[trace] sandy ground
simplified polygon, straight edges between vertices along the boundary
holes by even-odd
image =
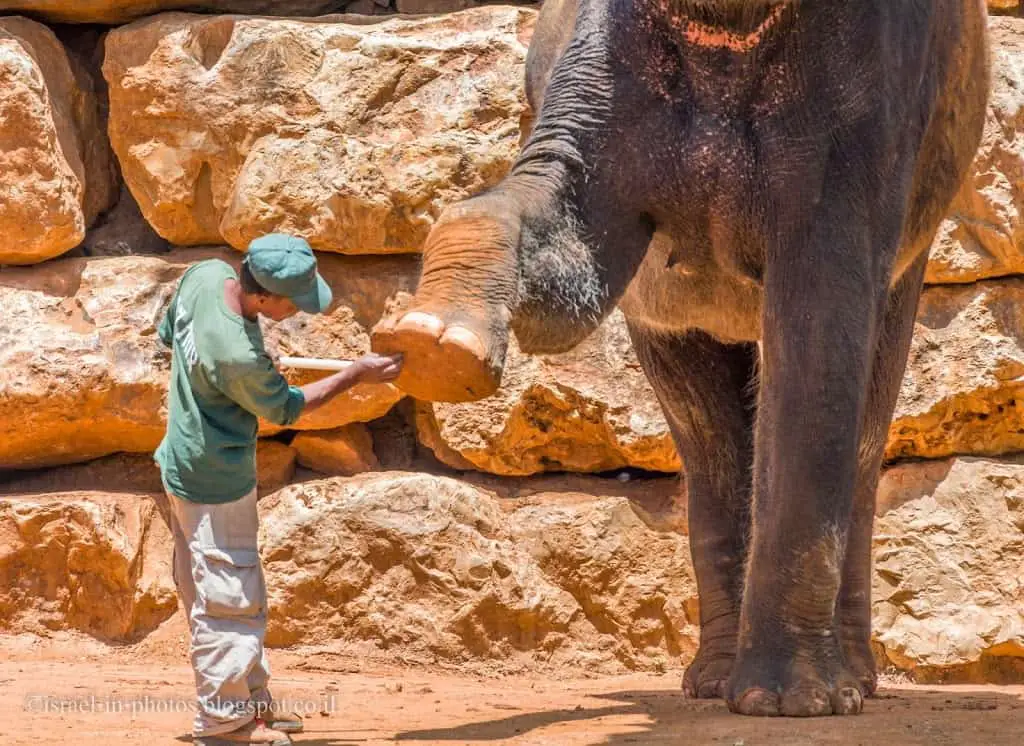
[[[679,691],[679,673],[593,678],[562,676],[483,676],[382,665],[322,652],[270,651],[276,694],[308,713],[306,732],[295,737],[295,743],[307,746],[373,746],[407,740],[425,746],[475,745],[722,744],[729,746],[893,746],[897,744],[939,746],[1018,746],[1024,743],[1024,687],[887,685],[859,717],[804,720],[746,718],[730,714],[721,702],[686,701]],[[2,746],[42,744],[175,746],[188,743],[192,686],[181,621],[176,619],[139,646],[111,649],[86,638],[54,633],[48,640],[30,635],[0,636],[0,730]]]

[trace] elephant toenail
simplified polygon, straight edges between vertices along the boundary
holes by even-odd
[[[855,687],[844,687],[837,694],[836,714],[856,714],[861,711],[863,703],[863,698],[859,689]]]
[[[779,699],[777,694],[761,688],[755,688],[747,691],[740,697],[735,710],[742,714],[756,716],[775,716],[779,714]]]

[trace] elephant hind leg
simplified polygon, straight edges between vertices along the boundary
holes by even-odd
[[[756,394],[753,390],[758,354],[756,344],[722,344],[704,332],[694,331],[674,335],[655,332],[631,322],[630,330],[636,352],[660,401],[684,463],[687,478],[689,535],[700,600],[701,638],[699,652],[684,676],[683,689],[689,696],[706,698],[723,697],[735,657],[747,540],[749,534],[753,425]]]

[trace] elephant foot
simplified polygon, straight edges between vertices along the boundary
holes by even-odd
[[[422,401],[459,402],[479,400],[495,394],[500,384],[511,324],[511,310],[516,304],[519,273],[517,262],[518,218],[508,215],[503,201],[493,196],[487,200],[473,199],[450,208],[432,229],[423,250],[423,264],[418,287],[409,307],[378,322],[371,334],[371,350],[381,354],[404,354],[403,366],[395,385],[411,396]]]
[[[492,395],[499,388],[505,344],[498,345],[485,333],[459,322],[446,320],[442,314],[423,310],[410,310],[403,315],[382,320],[373,330],[371,349],[380,354],[403,353],[403,366],[395,385],[412,397],[426,401],[458,402],[478,400]]]
[[[742,646],[727,688],[727,699],[730,710],[743,715],[762,716],[813,717],[831,715],[853,715],[862,712],[864,694],[855,675],[844,663],[842,654],[832,635],[807,643],[774,639],[772,644]]]
[[[735,660],[734,644],[729,650],[716,649],[713,645],[706,647],[702,645],[693,661],[688,667],[684,675],[682,685],[684,695],[689,698],[710,699],[726,697],[727,685]]]

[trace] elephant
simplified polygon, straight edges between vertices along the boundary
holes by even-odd
[[[465,401],[485,398],[497,390],[511,332],[527,355],[572,350],[617,307],[622,310],[639,360],[662,406],[685,470],[691,549],[699,596],[700,646],[682,681],[690,697],[724,698],[733,713],[767,716],[857,715],[878,684],[871,644],[871,549],[875,494],[933,239],[980,146],[990,75],[985,0],[546,0],[526,56],[526,96],[536,119],[509,171],[498,183],[442,210],[424,244],[418,287],[408,306],[383,318],[371,332],[375,351],[405,356],[397,386],[422,401]]]

